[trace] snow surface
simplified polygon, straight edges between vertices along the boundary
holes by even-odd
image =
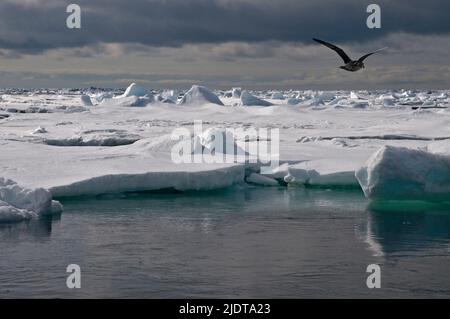
[[[177,141],[170,139],[174,129],[183,128],[193,131],[194,121],[203,121],[203,131],[199,134],[192,133],[203,147],[213,147],[212,132],[223,132],[223,128],[267,128],[280,130],[280,167],[262,172],[264,176],[282,184],[329,187],[336,186],[355,186],[357,182],[354,172],[363,166],[367,168],[368,175],[396,159],[398,181],[394,183],[402,192],[382,192],[379,187],[390,188],[382,179],[379,183],[372,178],[361,185],[369,198],[406,196],[413,182],[425,183],[426,189],[410,191],[417,197],[444,197],[437,189],[445,190],[450,183],[450,179],[444,179],[436,187],[436,177],[422,172],[434,172],[434,166],[443,175],[445,166],[438,156],[450,155],[450,91],[444,91],[319,91],[280,91],[286,100],[271,99],[276,91],[243,91],[239,97],[195,86],[188,91],[151,91],[132,85],[125,92],[95,89],[29,90],[10,89],[1,91],[0,112],[0,177],[13,180],[26,189],[47,189],[55,196],[87,195],[116,192],[153,190],[165,188],[181,190],[206,190],[230,186],[237,183],[261,180],[257,174],[250,178],[252,173],[260,174],[259,165],[242,163],[221,164],[215,163],[177,164],[172,161],[171,151]],[[0,198],[3,215],[25,216],[35,211],[13,205]],[[247,151],[249,143],[255,143],[260,137],[254,136],[247,140],[237,140],[235,146]],[[176,102],[181,95],[181,105],[168,104],[154,98],[156,94]],[[363,164],[375,153],[384,155],[370,167]],[[264,101],[267,107],[248,107],[251,101]],[[93,106],[85,107],[81,96],[90,96]],[[409,149],[414,151],[395,152],[396,148]],[[414,161],[403,158],[414,155]],[[380,153],[384,146],[391,146],[386,150]],[[143,107],[123,107],[137,105]]]

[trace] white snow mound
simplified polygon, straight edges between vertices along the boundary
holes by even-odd
[[[208,104],[208,103],[220,105],[224,105],[218,97],[218,96],[214,94],[211,90],[203,86],[193,85],[191,88],[183,97],[179,102],[179,104]]]
[[[117,98],[134,96],[139,97],[150,96],[152,95],[149,91],[144,88],[140,86],[135,83],[132,83],[125,91],[123,95],[119,96]]]
[[[100,105],[117,106],[122,106],[141,107],[145,106],[154,101],[154,97],[152,93],[148,91],[144,88],[140,86],[133,82],[125,91],[123,94],[112,98],[103,98]]]

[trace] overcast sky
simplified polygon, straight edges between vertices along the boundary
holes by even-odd
[[[217,88],[240,86],[249,88],[339,89],[413,88],[430,89],[450,88],[450,1],[446,0],[307,0],[29,0],[2,0],[0,4],[0,87],[123,87],[134,80],[148,87],[186,88],[195,83]],[[317,37],[340,45],[354,58],[387,45],[390,49],[366,59],[366,68],[356,74],[337,69],[343,62],[334,52],[313,42],[311,37]],[[69,3],[78,3],[82,10],[82,27],[79,31],[66,28],[66,8]],[[367,29],[367,6],[370,2],[380,4],[382,12],[382,29]]]

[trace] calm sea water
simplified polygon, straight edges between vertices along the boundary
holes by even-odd
[[[332,297],[450,297],[450,204],[410,203],[370,204],[359,191],[306,190],[299,188],[276,188],[245,187],[216,192],[198,194],[130,194],[117,197],[83,198],[64,200],[65,210],[60,218],[0,226],[0,298],[27,297],[75,298],[84,297],[140,297],[144,298],[189,297],[197,298],[222,297],[226,298],[239,297],[275,298]],[[71,290],[66,287],[67,264],[78,264],[81,268],[82,289]],[[381,268],[381,289],[368,289],[366,285],[366,269],[369,264],[379,264]]]

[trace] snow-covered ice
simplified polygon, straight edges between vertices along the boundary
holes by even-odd
[[[275,179],[256,173],[251,173],[249,177],[246,178],[246,181],[249,183],[258,185],[263,186],[277,186],[280,184]]]
[[[309,161],[307,161],[288,167],[288,174],[284,179],[286,183],[290,184],[307,185],[315,186],[336,187],[343,186],[350,187],[359,185],[355,177],[355,171],[359,162],[351,161],[350,159],[336,158],[331,158],[329,159],[320,159]]]
[[[400,147],[384,146],[372,155],[365,165],[357,170],[356,175],[366,196],[371,199],[388,200],[410,199],[411,200],[423,199],[436,200],[450,200],[450,156],[430,153],[422,150],[411,149]]]
[[[102,97],[100,102],[104,105],[115,106],[132,106],[140,107],[145,106],[154,101],[154,97],[152,93],[140,86],[133,82],[125,91],[122,95],[110,97]]]
[[[84,195],[128,191],[141,191],[168,188],[180,190],[205,190],[230,186],[237,183],[250,182],[257,184],[265,177],[280,184],[330,186],[358,186],[354,172],[364,166],[368,174],[388,165],[395,159],[397,170],[393,173],[400,193],[388,192],[391,197],[405,197],[414,183],[425,183],[426,189],[410,191],[417,197],[433,197],[450,185],[450,179],[437,179],[424,171],[444,176],[445,166],[440,157],[450,155],[450,93],[446,91],[277,91],[287,99],[272,99],[274,91],[245,91],[226,94],[196,86],[187,91],[151,90],[132,85],[125,92],[121,90],[10,90],[1,92],[0,111],[0,177],[13,180],[26,189],[48,189],[53,196]],[[176,164],[171,157],[171,151],[176,142],[170,139],[175,128],[193,129],[195,121],[203,120],[203,133],[196,137],[202,147],[214,146],[212,135],[227,128],[275,128],[280,130],[280,167],[262,172],[254,165],[237,163],[223,164],[212,163]],[[383,197],[384,180],[369,178],[361,185],[367,196],[373,198]],[[2,199],[2,211],[19,216],[21,209]],[[258,135],[245,140],[237,140],[235,146],[245,150],[247,145],[260,139]],[[89,96],[93,105],[85,106],[81,96]],[[177,105],[160,102],[163,98],[182,102]],[[380,161],[372,160],[375,153],[381,156]],[[372,157],[371,167],[363,164]],[[414,162],[404,158],[413,155]],[[266,107],[247,107],[262,104]],[[123,107],[134,105],[142,107]]]
[[[12,222],[48,214],[53,214],[61,212],[62,208],[60,203],[52,200],[52,193],[42,188],[34,189],[29,189],[19,186],[16,182],[0,177],[0,222]]]
[[[187,92],[186,92],[182,99],[180,100],[179,104],[188,104],[188,105],[209,103],[214,104],[223,105],[222,101],[209,89],[203,86],[195,85]]]
[[[240,102],[239,105],[242,106],[269,106],[273,105],[272,103],[265,100],[259,98],[253,95],[247,91],[242,91],[240,98]]]
[[[81,97],[81,101],[84,106],[93,106],[92,100],[91,100],[90,96],[86,95],[82,95]]]

